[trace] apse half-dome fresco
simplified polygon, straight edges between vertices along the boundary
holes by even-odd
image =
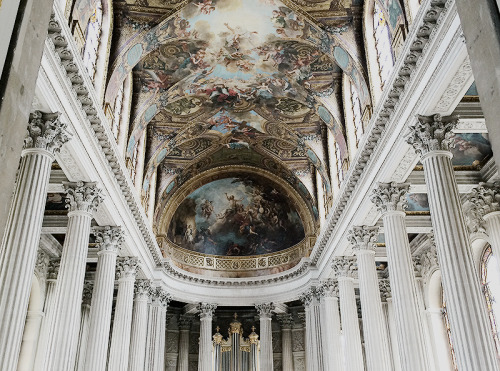
[[[204,254],[228,256],[245,256],[267,254],[283,250],[293,246],[303,240],[305,236],[303,224],[295,208],[288,197],[276,188],[268,179],[246,175],[242,177],[230,177],[216,180],[202,186],[186,197],[177,209],[170,223],[168,234],[169,239],[176,244],[186,249]]]

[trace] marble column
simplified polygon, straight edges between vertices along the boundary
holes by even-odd
[[[382,308],[375,261],[375,244],[377,239],[378,231],[378,227],[356,226],[349,232],[348,239],[352,245],[357,257],[360,296],[363,322],[363,328],[367,366],[368,371],[384,371],[392,369],[391,364],[387,329]]]
[[[148,329],[148,304],[150,300],[151,288],[151,282],[148,280],[136,280],[134,287],[134,297],[131,332],[130,347],[128,371],[145,371],[146,344]]]
[[[0,369],[4,371],[15,371],[17,368],[31,288],[41,231],[51,167],[54,160],[54,155],[69,138],[66,129],[66,124],[60,123],[59,114],[44,114],[37,111],[30,115],[27,134],[18,171],[18,176],[0,250],[0,318]]]
[[[94,231],[99,248],[97,265],[90,312],[90,323],[86,354],[85,359],[85,370],[90,371],[105,371],[111,321],[116,263],[117,255],[124,240],[124,235],[123,230],[119,227],[95,227]]]
[[[300,298],[304,305],[306,318],[306,334],[305,338],[306,352],[306,370],[316,370],[321,371],[326,370],[323,359],[324,355],[323,343],[321,311],[320,307],[321,291],[317,287],[313,286],[308,291],[303,294]]]
[[[426,355],[423,330],[423,322],[418,301],[416,281],[405,220],[406,215],[404,211],[407,206],[406,196],[410,184],[384,183],[379,183],[372,193],[371,200],[382,215],[390,276],[395,319],[395,325],[398,343],[399,353],[402,368],[406,371],[422,371],[429,370],[429,364]]]
[[[255,332],[255,326],[252,326],[252,332],[249,336],[250,346],[250,366],[249,371],[258,371],[260,370],[259,366],[258,355],[259,336]],[[293,371],[293,368],[288,369]]]
[[[166,315],[166,310],[170,297],[162,288],[158,287],[152,290],[151,298],[152,300],[149,308],[148,329],[146,344],[146,349],[145,370],[150,371],[164,370],[165,353],[164,355],[165,347]]]
[[[179,320],[179,350],[177,366],[177,371],[188,371],[189,363],[189,335],[192,319],[191,317],[186,315],[182,315]]]
[[[222,334],[220,334],[220,328],[218,325],[216,328],[216,332],[213,336],[214,358],[214,365],[213,370],[216,371],[222,371],[222,350],[221,346],[223,338]],[[251,367],[249,371],[253,371]]]
[[[391,353],[392,363],[393,367],[395,371],[401,371],[401,368],[399,356],[399,350],[396,331],[395,327],[394,312],[393,303],[390,284],[389,279],[384,278],[379,280],[379,286],[381,294],[382,304],[384,315],[386,321],[387,329],[389,336],[389,344]]]
[[[76,182],[78,183],[64,183],[67,194],[66,202],[69,208],[68,219],[68,227],[62,251],[58,280],[56,286],[56,302],[53,335],[48,348],[48,359],[46,371],[65,371],[73,369],[75,364],[77,343],[81,312],[81,302],[87,257],[92,214],[98,206],[102,200],[101,192],[94,183]]]
[[[134,286],[139,262],[137,258],[133,257],[126,257],[121,259],[117,263],[117,268],[118,290],[116,302],[108,364],[107,371],[127,371],[128,367],[130,346],[134,292]]]
[[[466,201],[464,207],[466,219],[469,223],[469,227],[473,230],[475,226],[477,227],[482,226],[489,237],[493,254],[500,261],[500,181],[493,183],[480,183],[478,187],[472,189],[470,193],[466,195]]]
[[[343,369],[342,360],[342,350],[341,335],[338,293],[338,283],[335,281],[330,279],[321,285],[322,293],[320,304],[321,312],[323,351],[325,370],[332,371],[340,371]]]
[[[282,334],[282,370],[285,371],[294,369],[293,362],[292,333],[293,318],[291,314],[286,313],[277,316],[279,322],[280,322]]]
[[[93,282],[88,281],[84,283],[81,312],[80,327],[77,350],[77,355],[75,365],[75,371],[85,371],[85,356],[87,348],[90,322],[90,309],[92,297],[93,287]]]
[[[39,371],[44,370],[46,359],[47,346],[50,338],[52,338],[53,321],[55,316],[54,310],[55,304],[55,295],[56,281],[59,269],[60,262],[59,259],[54,259],[49,261],[47,272],[44,308],[43,307],[44,317],[41,326],[39,339],[36,354],[34,368],[35,371]]]
[[[216,304],[200,303],[197,308],[199,312],[200,318],[200,335],[199,346],[198,369],[200,371],[212,371],[212,320],[213,315],[217,306]]]
[[[364,367],[363,354],[356,301],[354,286],[354,277],[356,270],[356,259],[353,257],[340,257],[333,260],[332,267],[335,272],[338,283],[342,334],[344,338],[344,369],[352,371],[364,371]]]
[[[255,305],[255,306],[260,317],[260,371],[273,371],[273,358],[272,335],[272,312],[275,308],[274,303],[264,303]]]
[[[471,246],[465,224],[454,172],[451,160],[452,154],[449,150],[451,131],[457,123],[457,117],[419,116],[418,122],[411,126],[407,140],[421,156],[428,193],[429,203],[439,263],[441,269],[443,289],[447,303],[448,313],[456,355],[458,368],[462,370],[475,371],[485,370],[498,371],[499,368],[483,297],[471,253]]]

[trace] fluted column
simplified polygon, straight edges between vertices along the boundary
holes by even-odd
[[[341,319],[341,326],[344,339],[344,355],[343,359],[345,370],[360,371],[364,371],[364,365],[360,331],[354,286],[354,276],[356,269],[356,259],[353,257],[340,257],[333,260],[332,267],[335,272],[338,283]]]
[[[65,371],[74,369],[81,312],[80,310],[88,248],[92,213],[102,200],[101,193],[94,183],[76,182],[78,183],[64,183],[67,194],[66,202],[69,208],[68,219],[68,228],[62,251],[58,280],[56,286],[56,304],[53,337],[50,341],[48,353],[48,359],[46,371]]]
[[[429,364],[426,355],[422,325],[423,321],[419,308],[415,276],[406,226],[404,210],[407,206],[406,194],[409,188],[409,184],[379,183],[377,187],[372,194],[371,200],[382,214],[390,277],[395,319],[395,325],[398,343],[399,355],[402,367],[406,371],[422,371],[429,370]]]
[[[150,371],[164,370],[164,362],[165,356],[164,352],[165,348],[166,312],[167,305],[170,300],[169,296],[162,288],[158,287],[152,290],[151,298],[152,300],[149,310],[148,329],[146,344],[146,349],[145,370]]]
[[[78,343],[77,350],[77,355],[75,365],[75,371],[85,371],[85,357],[87,348],[90,323],[90,309],[92,297],[93,287],[93,282],[88,281],[84,283],[81,312],[80,327]]]
[[[304,305],[306,320],[306,331],[305,342],[306,350],[305,354],[306,358],[306,370],[316,370],[321,371],[326,370],[323,359],[324,355],[322,329],[320,304],[321,292],[317,287],[313,286],[308,291],[303,294],[300,298]]]
[[[49,261],[47,272],[46,286],[44,307],[43,311],[44,315],[41,326],[40,333],[35,360],[34,369],[36,371],[44,370],[47,358],[46,355],[48,342],[53,336],[51,332],[53,329],[53,321],[55,317],[55,295],[56,281],[59,269],[60,262],[59,259],[54,259]]]
[[[128,367],[130,346],[134,292],[134,286],[139,260],[133,257],[127,257],[119,260],[117,264],[118,292],[116,302],[108,364],[108,371],[127,371]]]
[[[31,114],[28,126],[28,133],[26,137],[12,202],[0,251],[0,369],[4,371],[15,371],[17,367],[28,305],[33,275],[39,243],[46,199],[47,189],[50,175],[51,165],[54,160],[54,155],[69,138],[66,129],[66,124],[59,122],[59,114],[44,114],[37,111]]]
[[[85,370],[90,371],[104,371],[106,367],[106,358],[108,348],[112,309],[115,272],[117,255],[124,239],[123,230],[119,227],[96,227],[94,230],[99,249],[97,266],[91,304],[90,317],[89,340],[87,343],[87,348],[85,360]]]
[[[177,371],[188,371],[189,363],[189,333],[192,319],[188,316],[182,315],[179,320],[179,349],[177,367]]]
[[[200,317],[200,335],[199,346],[198,369],[200,371],[212,371],[212,318],[214,313],[217,306],[216,304],[202,303],[198,304],[198,309]]]
[[[258,350],[259,336],[255,332],[255,326],[252,326],[252,332],[249,336],[250,346],[250,366],[249,371],[259,371]],[[218,371],[221,369],[217,369],[214,371]],[[288,369],[293,371],[293,368]]]
[[[287,313],[277,316],[279,322],[280,322],[282,334],[282,370],[285,371],[294,369],[293,362],[292,336],[292,328],[293,322],[292,315]]]
[[[338,292],[338,283],[333,280],[328,280],[321,285],[321,292],[322,294],[320,303],[322,328],[323,346],[322,345],[325,370],[332,371],[342,371],[342,349],[340,323]]]
[[[260,371],[273,371],[273,358],[272,335],[272,312],[275,307],[273,303],[265,303],[261,304],[258,304],[255,306],[260,317]]]
[[[387,328],[385,323],[385,319],[383,314],[375,262],[375,244],[378,232],[378,227],[356,226],[350,232],[348,238],[352,245],[357,257],[359,284],[363,323],[363,328],[367,366],[368,371],[380,371],[391,370],[390,352],[389,348]]]
[[[493,254],[500,263],[500,182],[496,182],[494,183],[480,183],[478,187],[474,188],[466,197],[466,202],[463,209],[466,211],[466,221],[469,220],[478,221],[480,226],[484,228],[490,239]],[[475,223],[468,222],[469,226],[473,228]]]
[[[468,371],[499,370],[493,340],[479,283],[471,254],[471,246],[465,224],[454,172],[451,160],[452,155],[449,149],[451,131],[457,123],[457,117],[428,116],[430,117],[418,116],[418,122],[411,127],[407,140],[421,156],[428,193],[431,216],[442,279],[444,295],[446,299],[451,330],[459,369]]]
[[[133,306],[130,348],[128,370],[131,371],[145,371],[146,344],[148,329],[148,304],[150,300],[151,288],[151,282],[148,280],[139,280],[135,282],[134,293],[135,294]]]
[[[384,314],[386,321],[387,329],[389,336],[389,343],[392,360],[392,364],[395,371],[401,371],[401,367],[400,363],[397,337],[395,328],[394,313],[393,303],[390,284],[389,279],[384,278],[379,280],[379,286],[381,294],[382,304]]]

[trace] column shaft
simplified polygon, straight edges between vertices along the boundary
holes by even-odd
[[[321,299],[321,317],[323,325],[322,327],[323,343],[323,351],[325,366],[325,370],[332,371],[342,371],[342,346],[341,342],[340,319],[338,297],[326,296]]]
[[[28,311],[26,319],[20,355],[18,364],[17,371],[32,371],[33,369],[36,354],[36,350],[39,337],[39,333],[42,320],[43,316],[43,312],[38,312]]]
[[[491,332],[482,295],[470,250],[470,242],[466,229],[454,173],[451,161],[451,153],[447,151],[432,151],[422,157],[425,177],[428,189],[428,194],[431,216],[439,262],[441,268],[443,289],[447,305],[450,324],[459,369],[468,371],[499,370]]]
[[[85,371],[85,362],[88,340],[89,335],[90,319],[90,302],[88,303],[82,303],[82,310],[80,324],[80,329],[78,342],[77,355],[75,365],[75,371]]]
[[[383,218],[384,226],[384,234],[386,242],[392,295],[394,310],[394,316],[400,359],[402,367],[405,371],[423,371],[429,369],[425,349],[421,315],[419,308],[415,278],[408,237],[404,217],[404,212],[398,211],[392,211],[384,214]]]
[[[271,316],[266,316],[260,315],[260,342],[261,346],[260,353],[260,360],[261,358],[260,367],[261,371],[273,371],[273,359],[272,336],[272,322]]]
[[[374,251],[366,249],[358,249],[357,256],[359,280],[361,305],[362,309],[363,325],[367,363],[367,369],[370,371],[380,371],[391,370],[390,352],[389,350],[387,328],[384,320],[374,256]]]
[[[55,315],[54,311],[55,301],[55,293],[56,279],[47,279],[46,284],[46,288],[44,308],[44,317],[41,325],[40,334],[35,360],[34,370],[39,371],[44,370],[47,357],[46,358],[47,347],[49,340],[52,336],[51,330],[53,329],[53,322]]]
[[[166,307],[169,299],[161,288],[156,288],[152,295],[152,302],[149,308],[148,330],[146,342],[146,350],[145,369],[148,371],[164,370],[165,350],[166,313]]]
[[[177,371],[188,371],[189,365],[189,329],[183,328],[180,330],[179,343],[179,351],[178,358]]]
[[[56,303],[53,336],[50,342],[47,355],[48,359],[46,371],[65,371],[73,369],[76,357],[76,349],[81,313],[80,309],[87,256],[91,218],[91,213],[83,211],[76,211],[68,213],[68,229],[63,248],[58,279],[56,286]]]
[[[199,346],[198,369],[200,371],[212,371],[212,347],[213,349],[212,340],[212,319],[213,313],[216,308],[215,304],[201,303],[197,306],[200,313],[200,333]]]
[[[0,252],[0,369],[6,371],[16,371],[26,317],[42,224],[51,164],[54,158],[52,154],[40,149],[33,150],[24,150],[19,170],[19,174]]]
[[[294,369],[293,364],[292,340],[292,333],[291,328],[282,328],[282,370],[285,371]]]
[[[494,256],[496,257],[500,265],[500,211],[496,211],[483,216],[486,226],[486,231],[490,239],[492,251]]]
[[[132,323],[130,345],[129,363],[128,368],[129,371],[144,371],[145,369],[146,343],[148,330],[148,303],[149,299],[148,288],[144,287],[142,294],[137,292],[137,283],[136,286],[136,291],[133,309]]]

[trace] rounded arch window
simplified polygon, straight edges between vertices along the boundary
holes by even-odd
[[[377,59],[382,87],[383,90],[386,81],[387,81],[393,69],[394,61],[391,43],[391,37],[389,27],[386,20],[385,15],[378,3],[375,1],[374,5],[373,22],[375,45],[377,55]]]
[[[100,39],[102,27],[103,14],[102,5],[101,1],[97,1],[93,13],[90,18],[86,29],[85,38],[85,42],[83,58],[84,65],[86,68],[92,80],[93,80],[95,75],[96,69],[97,55]]]

